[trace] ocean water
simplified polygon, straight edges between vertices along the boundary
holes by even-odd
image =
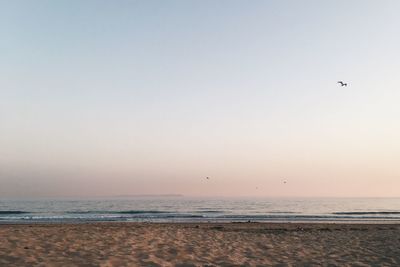
[[[364,222],[400,222],[400,198],[201,198],[179,197],[128,197],[124,198],[84,199],[51,199],[29,200],[12,200],[0,199],[0,223],[65,222],[127,221],[146,222],[242,222],[248,221],[269,222],[347,222],[351,221]]]

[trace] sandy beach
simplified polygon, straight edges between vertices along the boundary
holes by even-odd
[[[334,265],[347,266],[398,266],[400,262],[400,225],[390,224],[317,224],[263,223],[231,223],[219,224],[213,223],[185,224],[172,223],[164,224],[140,223],[89,223],[87,224],[56,224],[0,225],[0,266],[262,266],[271,265],[294,266],[330,266]]]

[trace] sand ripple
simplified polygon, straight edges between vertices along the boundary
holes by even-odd
[[[400,225],[361,225],[323,224],[273,224],[251,223],[211,224],[157,224],[135,223],[97,223],[95,224],[58,224],[36,225],[0,225],[0,266],[183,266],[266,266],[270,265],[295,266],[400,266]]]

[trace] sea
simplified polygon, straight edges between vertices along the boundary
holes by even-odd
[[[199,198],[180,196],[135,196],[131,197],[56,199],[0,199],[0,223],[49,223],[110,222],[249,222],[331,222],[344,223],[349,222],[372,223],[400,223],[400,198],[252,198],[248,197],[238,198]]]

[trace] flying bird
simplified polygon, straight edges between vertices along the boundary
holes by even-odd
[[[345,83],[342,81],[340,81],[336,82],[342,86],[342,87],[345,86],[347,87],[347,83]]]

